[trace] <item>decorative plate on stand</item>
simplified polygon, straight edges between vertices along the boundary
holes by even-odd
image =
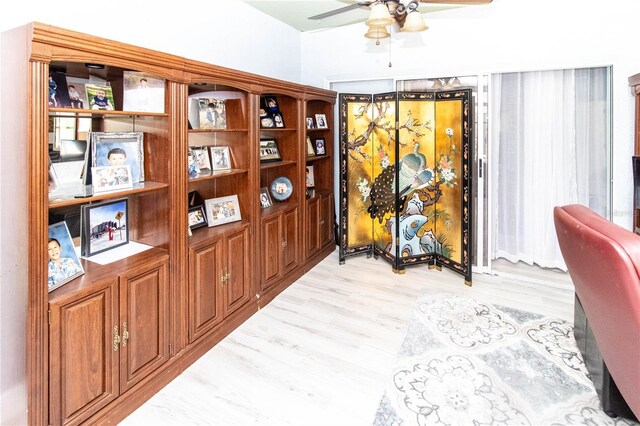
[[[293,187],[292,183],[289,178],[284,176],[280,176],[273,180],[270,186],[270,191],[274,199],[278,201],[285,201],[291,197],[293,191]]]

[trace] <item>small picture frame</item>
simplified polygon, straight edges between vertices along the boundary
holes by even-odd
[[[128,222],[128,199],[125,198],[97,203],[82,205],[81,208],[81,237],[82,255],[88,257],[104,252],[129,243]]]
[[[315,128],[313,118],[311,117],[307,117],[306,120],[306,128],[309,129],[313,129]]]
[[[260,124],[261,128],[274,128],[275,126],[275,122],[271,115],[270,117],[269,115],[260,118]]]
[[[197,205],[189,208],[188,213],[188,219],[189,229],[192,230],[205,226],[207,223],[206,214],[203,205]]]
[[[275,139],[260,139],[260,161],[263,162],[281,161],[282,159]]]
[[[306,139],[307,145],[307,157],[312,157],[316,155],[316,153],[310,138],[308,135]]]
[[[123,110],[128,111],[133,111],[165,113],[165,80],[154,76],[148,73],[124,70],[123,73],[124,86],[123,101]]]
[[[89,80],[80,78],[66,76],[68,91],[69,99],[70,103],[70,107],[76,109],[89,109],[89,105],[86,91],[85,87]]]
[[[237,195],[214,198],[205,200],[205,208],[208,225],[210,227],[241,220],[240,208]]]
[[[85,87],[89,103],[89,109],[94,110],[115,110],[115,105],[111,86],[95,84],[86,84]]]
[[[310,165],[306,166],[306,177],[305,181],[306,185],[306,188],[314,188],[315,186],[314,167],[313,165]]]
[[[131,169],[131,181],[134,184],[144,181],[144,167],[143,132],[90,132],[89,136],[91,145],[91,167],[115,166],[120,165],[129,165]]]
[[[198,98],[199,116],[199,129],[226,129],[227,125],[225,99],[205,98]]]
[[[192,151],[190,149],[187,155],[188,163],[188,176],[191,178],[195,178],[199,173],[200,175],[200,170],[198,166],[194,155]]]
[[[274,115],[273,113],[273,118],[274,124],[276,128],[284,128],[285,126],[284,120],[281,113],[275,113]]]
[[[325,114],[315,114],[316,124],[318,129],[327,129],[328,127],[328,123],[327,123]]]
[[[51,71],[49,75],[49,96],[48,103],[50,107],[66,108],[70,108],[71,105],[68,93],[68,88],[65,74],[59,72]]]
[[[229,146],[210,146],[211,167],[212,171],[229,170],[231,169],[231,159],[230,150]]]
[[[132,188],[131,170],[129,165],[124,165],[120,166],[112,166],[92,167],[91,171],[92,175],[93,192],[96,193],[115,191],[125,189]]]
[[[326,143],[325,138],[316,138],[315,141],[315,149],[316,155],[326,155]]]
[[[267,188],[263,187],[264,188],[260,188],[260,204],[262,209],[267,208],[272,206],[273,204],[270,194]]]
[[[199,170],[199,173],[211,171],[212,167],[211,160],[209,156],[209,151],[207,146],[195,146],[189,148],[193,156],[193,158]]]
[[[48,291],[50,292],[55,289],[81,275],[85,273],[74,247],[72,239],[66,222],[62,221],[48,226]]]
[[[264,96],[264,105],[267,111],[269,111],[272,113],[277,113],[280,111],[279,108],[276,97],[274,96]]]

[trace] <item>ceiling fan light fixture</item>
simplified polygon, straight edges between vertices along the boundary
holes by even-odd
[[[393,24],[394,20],[390,14],[388,9],[384,3],[377,2],[372,5],[370,15],[365,24],[370,27],[382,27]]]
[[[370,26],[368,31],[367,32],[364,36],[367,38],[372,39],[377,39],[376,44],[379,44],[379,40],[382,39],[388,38],[390,37],[390,33],[388,32],[384,26]]]
[[[422,14],[416,10],[412,10],[407,16],[404,24],[400,31],[403,32],[418,32],[427,30],[428,28],[424,21]]]

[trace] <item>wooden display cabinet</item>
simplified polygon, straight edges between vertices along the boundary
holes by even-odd
[[[330,129],[313,131],[326,138],[327,154],[305,161],[304,113],[324,113],[331,124],[336,93],[212,65],[34,22],[11,31],[3,40],[3,54],[11,49],[13,65],[4,79],[20,98],[3,118],[3,134],[25,149],[16,151],[16,162],[28,176],[16,191],[25,196],[25,215],[16,218],[16,228],[29,233],[11,238],[11,242],[27,254],[23,270],[26,282],[7,284],[27,288],[27,317],[26,344],[29,424],[118,423],[250,316],[333,250],[330,236],[332,228],[332,138]],[[144,182],[122,191],[87,194],[88,187],[66,192],[49,192],[49,128],[58,128],[62,121],[73,123],[73,139],[86,140],[89,132],[144,132]],[[49,225],[65,219],[70,225],[77,246],[81,206],[121,198],[128,198],[130,240],[153,246],[148,250],[105,265],[81,259],[85,273],[48,293],[47,249]],[[101,78],[113,87],[115,111],[99,111],[49,107],[49,73],[51,69],[78,78]],[[197,191],[203,200],[237,194],[241,216],[240,221],[195,229],[189,237],[188,214],[188,192]],[[140,71],[164,80],[164,112],[123,111],[124,71]],[[188,104],[200,96],[226,100],[226,127],[221,129],[190,129]],[[188,177],[188,147],[229,146],[232,168]],[[259,205],[259,191],[279,176],[287,176],[293,184],[293,196],[262,211]],[[286,127],[259,129],[259,101],[263,94],[276,94]],[[282,158],[278,163],[259,163],[259,138],[276,138]],[[308,201],[304,192],[305,164],[317,165],[317,191]],[[305,243],[314,254],[303,257]]]

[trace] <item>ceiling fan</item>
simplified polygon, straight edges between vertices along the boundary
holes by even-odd
[[[392,0],[364,0],[350,5],[307,18],[313,20],[320,20],[355,9],[365,7],[369,7],[377,3],[382,3],[387,6],[389,13],[396,22],[402,27],[409,12],[416,10],[420,3],[427,4],[448,4],[471,5],[491,4],[492,0],[412,0],[408,1]]]

